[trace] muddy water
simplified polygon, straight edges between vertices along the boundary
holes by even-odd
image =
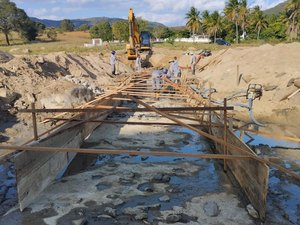
[[[269,183],[267,202],[267,222],[271,224],[300,224],[300,182],[282,173],[275,169],[270,168]],[[251,134],[252,140],[246,136],[244,138],[244,142],[248,142],[255,151],[261,156],[268,156],[281,158],[276,163],[300,175],[300,144],[296,142],[290,142]],[[238,131],[237,134],[239,136]]]
[[[110,155],[100,156],[81,156],[75,159],[66,172],[65,176],[54,182],[40,196],[25,212],[21,213],[17,210],[13,211],[0,219],[0,224],[72,224],[75,220],[83,219],[89,224],[165,224],[170,222],[170,216],[174,215],[179,224],[251,224],[255,223],[248,215],[243,205],[236,194],[236,191],[217,162],[213,160],[175,157],[147,157],[122,155],[114,156]],[[178,127],[114,125],[102,125],[85,141],[83,148],[127,149],[145,151],[161,151],[199,153],[209,153],[211,145],[208,141],[194,132],[184,128]],[[134,113],[136,114],[117,114],[113,115],[113,120],[135,121],[146,120],[163,122],[160,118],[152,114]],[[206,204],[212,201],[217,205],[216,215],[212,217],[205,214],[203,209]]]
[[[77,220],[82,220],[89,224],[168,224],[171,216],[176,214],[177,224],[260,224],[249,217],[241,198],[236,194],[240,192],[230,181],[216,160],[173,157],[148,157],[121,155],[116,156],[110,155],[84,155],[80,154],[74,161],[62,177],[60,177],[42,193],[40,197],[21,214],[17,209],[0,218],[0,224],[22,224],[26,225],[45,224],[73,224]],[[147,151],[161,151],[199,153],[210,153],[211,144],[207,140],[190,130],[180,127],[113,125],[102,125],[84,142],[83,148],[121,149]],[[299,184],[279,173],[275,170],[271,170],[270,175],[268,202],[267,224],[299,224]],[[134,113],[136,114],[114,114],[112,119],[123,121],[150,121],[167,122],[153,114]],[[204,213],[204,206],[212,201],[218,208],[216,215],[212,217]],[[7,197],[15,198],[15,193],[7,190]],[[261,149],[264,155],[272,155],[269,149],[265,150]],[[294,164],[287,160],[286,164],[294,168]]]

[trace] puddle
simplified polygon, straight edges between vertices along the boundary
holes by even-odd
[[[269,188],[267,200],[267,213],[269,217],[273,217],[274,221],[284,221],[288,220],[294,224],[300,224],[300,189],[299,182],[290,180],[290,177],[287,177],[282,173],[270,167]],[[300,144],[296,142],[290,142],[266,137],[258,135],[254,135],[250,134],[254,140],[250,141],[251,139],[246,135],[244,135],[243,141],[255,146],[263,145],[267,145],[271,148],[282,148],[287,149],[289,148],[294,149],[297,151],[300,146]],[[296,159],[292,160],[288,160],[284,159],[279,163],[286,168],[291,170],[300,176],[300,171],[295,170],[296,167],[293,167],[293,164],[300,165],[300,162]],[[263,153],[267,156],[278,156],[276,151],[266,151]],[[238,130],[235,134],[239,137],[240,133]],[[300,155],[300,148],[299,152]]]
[[[300,143],[294,142],[290,142],[282,140],[266,137],[260,135],[252,134],[250,133],[254,140],[250,142],[248,141],[252,140],[246,135],[244,135],[243,140],[245,143],[249,142],[249,144],[253,145],[257,145],[262,144],[267,145],[271,147],[275,147],[294,148],[300,148]],[[235,133],[238,138],[240,135],[240,131],[236,131]]]

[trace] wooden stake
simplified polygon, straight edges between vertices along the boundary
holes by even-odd
[[[35,104],[33,101],[31,104],[32,113],[32,117],[33,129],[34,139],[35,141],[38,140],[38,136],[37,125],[36,116],[36,112],[34,112],[35,110]]]
[[[228,154],[227,143],[227,109],[226,111],[227,104],[227,100],[228,99],[224,98],[224,140],[225,144],[223,145],[224,151],[224,155],[227,155]],[[227,166],[226,159],[224,159],[224,171],[227,172]]]

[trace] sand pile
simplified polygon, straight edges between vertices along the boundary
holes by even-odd
[[[64,52],[37,56],[16,56],[4,63],[0,63],[0,108],[3,110],[8,110],[9,114],[1,117],[1,122],[11,122],[12,116],[16,123],[15,113],[20,109],[24,109],[29,108],[32,101],[36,101],[36,108],[66,108],[75,106],[88,101],[95,96],[104,92],[106,85],[111,83],[113,79],[111,75],[111,67],[109,63],[109,56],[100,56],[97,54],[80,55],[65,53]],[[119,74],[124,74],[133,71],[127,66],[120,62],[117,67]],[[23,124],[27,124],[23,113],[16,115]],[[7,128],[11,129],[11,127],[1,126],[0,132],[5,132]],[[9,134],[15,136],[16,132]]]
[[[206,82],[211,81],[213,87],[217,89],[217,93],[213,95],[216,99],[221,99],[239,91],[246,90],[249,84],[262,84],[264,91],[261,100],[255,100],[254,106],[254,110],[256,117],[264,122],[294,126],[295,131],[300,124],[299,114],[300,112],[300,92],[289,99],[286,97],[299,89],[300,75],[300,43],[292,43],[290,44],[281,44],[274,46],[266,44],[258,47],[236,48],[230,48],[225,53],[218,57],[220,53],[217,52],[211,57],[206,58],[199,63],[198,69],[210,62],[215,61],[205,68],[202,72],[198,71],[197,76]],[[245,102],[245,98],[236,100],[236,102]],[[246,115],[248,110],[239,109]],[[237,73],[237,66],[239,66],[239,73]],[[241,114],[240,117],[248,118]]]

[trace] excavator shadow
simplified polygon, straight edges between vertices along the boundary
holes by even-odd
[[[142,68],[148,68],[153,67],[152,62],[151,64],[150,60],[153,54],[153,51],[151,50],[149,51],[140,53],[142,58]]]

